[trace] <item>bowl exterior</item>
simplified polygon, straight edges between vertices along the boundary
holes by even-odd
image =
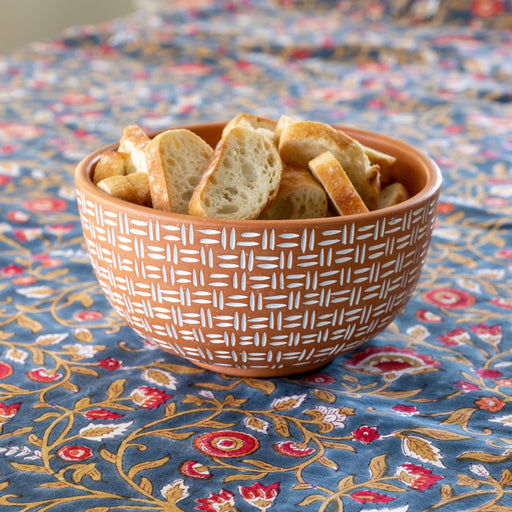
[[[183,357],[203,367],[233,375],[270,377],[308,371],[323,365],[340,354],[355,349],[380,333],[404,308],[418,281],[427,253],[433,228],[439,189],[401,208],[359,216],[301,221],[238,221],[232,222],[169,214],[105,198],[92,187],[83,187],[77,179],[77,200],[86,244],[97,279],[114,310],[141,336],[163,349]],[[93,165],[92,159],[80,165]]]

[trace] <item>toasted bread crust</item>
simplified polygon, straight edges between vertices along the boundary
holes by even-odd
[[[106,151],[101,156],[94,169],[92,180],[96,184],[108,177],[116,175],[122,175],[126,174],[128,161],[128,154],[117,151]]]
[[[223,138],[236,126],[242,126],[251,127],[263,134],[268,136],[273,139],[274,137],[274,131],[277,125],[277,122],[266,118],[246,113],[241,113],[236,116],[227,123],[222,132],[221,138]]]
[[[282,163],[276,148],[270,139],[253,128],[242,126],[235,126],[217,145],[206,170],[191,198],[188,211],[192,215],[210,217],[241,219],[256,219],[265,208],[272,202],[278,191],[282,170]]]
[[[379,197],[377,207],[378,209],[398,204],[410,198],[410,196],[407,190],[403,184],[398,182],[395,182],[383,188]]]
[[[313,174],[323,186],[333,205],[338,214],[343,215],[348,215],[366,213],[369,211],[367,207],[363,201],[339,162],[330,152],[325,152],[310,161],[309,166]]]
[[[372,166],[360,143],[343,132],[323,123],[307,121],[288,122],[283,129],[279,141],[279,152],[284,162],[289,165],[293,165],[307,169],[309,161],[327,151],[331,152],[346,172],[354,186],[369,209],[373,209],[376,205],[378,196],[380,192],[380,180],[378,166]]]
[[[119,146],[119,151],[128,154],[127,173],[138,172],[147,172],[147,166],[144,152],[146,147],[150,140],[148,136],[140,126],[134,124],[124,128],[122,137]]]
[[[194,133],[186,129],[172,129],[158,134],[146,147],[145,152],[148,171],[149,185],[153,207],[162,210],[184,214],[188,213],[188,204],[193,192],[205,170],[213,151],[211,147],[202,139]]]

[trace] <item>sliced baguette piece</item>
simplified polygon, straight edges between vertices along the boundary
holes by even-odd
[[[126,174],[128,162],[128,154],[117,151],[105,151],[101,156],[94,169],[92,180],[96,184],[106,178],[116,175],[122,175]]]
[[[350,180],[369,209],[375,209],[380,191],[379,167],[371,164],[360,143],[340,130],[335,129],[327,124],[309,121],[288,122],[284,127],[279,139],[279,152],[284,163],[308,169],[308,162],[328,150],[338,161],[348,176]]]
[[[279,189],[275,199],[270,206],[270,207],[263,211],[259,218],[264,220],[317,218],[326,217],[328,213],[328,201],[326,193],[324,189],[317,181],[308,170],[296,167],[284,166]]]
[[[279,146],[279,142],[281,135],[283,131],[286,126],[297,121],[291,117],[286,115],[281,115],[274,130],[274,142],[275,142],[277,146]]]
[[[131,183],[127,179],[125,175],[113,175],[115,176],[108,177],[98,182],[97,186],[102,190],[117,198],[136,204],[138,203],[138,196],[137,192]]]
[[[383,188],[379,197],[377,205],[378,209],[398,204],[410,198],[410,194],[408,192],[406,188],[401,182],[395,182]]]
[[[237,219],[256,219],[260,214],[274,199],[278,190],[282,172],[282,163],[276,148],[273,142],[253,128],[242,126],[235,126],[218,143],[208,166],[191,198],[188,211],[191,215],[207,217]]]
[[[308,166],[313,174],[323,186],[332,204],[339,215],[348,215],[366,213],[369,211],[341,165],[331,152],[325,152],[310,161]]]
[[[242,126],[251,127],[263,134],[269,137],[273,140],[274,136],[274,131],[277,125],[276,121],[246,113],[240,113],[227,123],[222,132],[222,137],[225,137],[229,131],[236,126]]]
[[[380,178],[381,188],[391,183],[392,179],[392,168],[396,161],[396,159],[394,156],[384,153],[372,148],[362,145],[363,149],[369,160],[372,165],[379,165],[379,172]]]
[[[145,155],[145,149],[150,140],[148,136],[140,126],[134,124],[125,127],[120,142],[118,151],[129,154],[127,169],[127,173],[140,172],[147,172],[147,167]]]
[[[145,206],[152,206],[152,201],[149,186],[149,178],[148,173],[142,172],[135,172],[137,173],[132,173],[125,176],[126,180],[131,184],[135,191],[137,196],[137,204]]]
[[[213,153],[213,149],[200,137],[188,129],[171,129],[163,132],[152,139],[145,150],[152,204],[154,208],[182,214],[188,213],[188,204],[194,190],[201,178]]]

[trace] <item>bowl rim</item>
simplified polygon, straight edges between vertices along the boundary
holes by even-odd
[[[157,218],[162,222],[169,222],[177,220],[181,222],[214,224],[218,227],[242,227],[246,228],[260,226],[267,228],[275,227],[324,225],[328,226],[359,222],[371,221],[386,215],[401,215],[405,211],[422,204],[438,194],[442,185],[442,174],[434,160],[421,150],[402,140],[378,133],[349,126],[344,126],[332,123],[332,127],[342,130],[355,139],[372,137],[384,142],[412,153],[428,172],[426,182],[422,189],[408,199],[398,204],[360,214],[304,219],[231,219],[204,217],[175,213],[135,204],[115,197],[102,190],[93,183],[90,170],[100,157],[103,152],[115,150],[119,145],[119,141],[105,145],[88,154],[79,161],[75,168],[74,175],[75,187],[87,194],[96,198],[103,204],[107,203],[125,212],[130,212],[135,216]],[[188,129],[192,131],[208,128],[221,130],[228,121],[187,124],[149,132],[148,135],[151,139],[160,133],[169,129]]]

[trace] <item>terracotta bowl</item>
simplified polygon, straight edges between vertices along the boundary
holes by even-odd
[[[101,153],[116,148],[116,143],[100,149],[84,158],[76,167],[75,180],[80,218],[87,247],[96,276],[111,306],[139,335],[167,351],[185,358],[201,367],[236,376],[275,377],[313,370],[369,341],[387,327],[404,308],[416,285],[429,247],[441,184],[441,172],[431,159],[408,144],[380,135],[350,128],[341,128],[363,144],[398,157],[393,176],[405,185],[413,197],[399,205],[361,215],[304,220],[261,221],[257,220],[231,221],[174,214],[132,204],[115,198],[97,188],[91,180],[91,173]],[[225,123],[186,126],[214,146]]]

